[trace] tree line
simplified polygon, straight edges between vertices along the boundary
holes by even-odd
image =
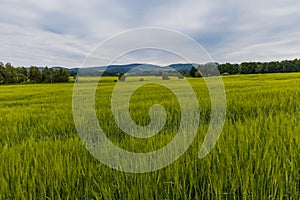
[[[242,74],[249,74],[270,73],[279,73],[296,72],[300,72],[300,62],[299,58],[294,60],[287,60],[279,62],[280,61],[264,62],[244,62],[240,64],[234,64],[228,63],[219,65],[218,68],[221,74],[227,75]]]
[[[26,83],[62,83],[69,82],[69,72],[63,68],[59,68],[55,69],[46,67],[41,70],[37,67],[31,65],[29,69],[24,67],[15,67],[10,64],[11,63],[7,63],[4,65],[1,61],[0,64],[0,84]]]
[[[57,68],[55,69],[46,67],[41,70],[35,66],[30,66],[30,68],[20,67],[15,67],[8,63],[4,64],[0,61],[0,84],[25,83],[60,83],[69,82],[69,78],[70,74],[75,77],[77,73],[75,69],[70,72],[62,68]],[[244,62],[240,64],[234,64],[228,63],[217,65],[219,71],[221,75],[249,74],[270,73],[279,73],[296,72],[300,72],[300,59],[296,59],[292,60],[265,62]],[[209,63],[204,65],[199,65],[197,69],[200,69],[201,73],[194,67],[189,70],[179,70],[179,78],[182,78],[183,76],[196,77],[209,76],[214,75],[215,72],[210,70]],[[97,76],[101,75],[104,76],[113,74],[105,74],[109,72],[100,72],[97,70],[91,70],[91,76]],[[162,76],[164,72],[160,71],[155,74]],[[116,72],[113,75],[115,76],[121,74]],[[168,75],[173,75],[172,72],[168,72]],[[144,74],[146,75],[154,75],[149,72],[146,72],[151,74]]]

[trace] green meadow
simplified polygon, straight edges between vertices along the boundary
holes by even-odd
[[[141,199],[300,199],[300,73],[289,73],[285,74],[268,74],[223,76],[227,98],[227,115],[222,133],[215,147],[205,158],[199,159],[198,154],[210,121],[210,101],[206,85],[201,77],[188,79],[198,97],[200,110],[200,124],[196,138],[188,150],[176,161],[165,168],[153,172],[136,174],[117,171],[106,166],[92,156],[84,146],[76,131],[72,113],[72,101],[73,83],[6,85],[0,85],[0,199]],[[163,129],[154,137],[147,139],[136,139],[121,131],[114,121],[110,106],[113,89],[116,84],[116,77],[103,77],[99,83],[96,95],[96,111],[99,123],[110,140],[116,145],[133,152],[147,152],[157,150],[172,141],[180,124],[180,107],[176,98],[170,90],[156,84],[147,84],[135,91],[130,100],[130,115],[137,124],[144,126],[150,122],[148,111],[153,104],[162,104],[167,112],[167,120]],[[146,84],[148,77],[143,77]]]

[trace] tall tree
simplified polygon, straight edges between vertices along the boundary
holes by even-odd
[[[46,83],[50,83],[51,82],[50,79],[50,72],[47,66],[42,70],[42,82]]]
[[[194,66],[190,69],[189,74],[191,77],[196,77],[198,71]]]
[[[16,70],[17,77],[17,81],[18,83],[22,83],[26,82],[28,78],[27,77],[27,73],[28,75],[26,68],[24,67],[17,67]]]
[[[6,72],[5,83],[16,83],[17,81],[17,77],[15,68],[10,64],[12,63],[6,63],[5,68],[6,68]]]
[[[59,69],[54,71],[54,82],[60,83],[64,83],[69,81],[69,74],[65,69],[59,68]]]
[[[118,80],[121,82],[124,82],[126,78],[126,76],[124,72],[120,72],[118,76]]]
[[[28,77],[32,83],[41,83],[42,81],[42,75],[39,69],[37,69],[39,68],[35,66],[31,66],[29,70],[29,74]]]
[[[1,61],[0,63],[0,84],[4,84],[5,83],[6,71],[6,70],[3,63]]]

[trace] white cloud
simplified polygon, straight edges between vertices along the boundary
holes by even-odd
[[[100,42],[113,35],[131,28],[155,26],[169,28],[180,31],[193,37],[208,50],[215,60],[221,62],[240,62],[244,61],[293,59],[298,56],[300,44],[299,36],[300,28],[297,24],[300,20],[300,2],[296,0],[272,0],[236,1],[230,0],[226,1],[192,0],[183,1],[177,0],[155,1],[146,1],[134,0],[128,1],[114,0],[110,1],[98,0],[83,1],[75,0],[60,1],[56,0],[51,1],[43,0],[39,1],[31,0],[26,1],[16,0],[3,0],[1,4],[0,21],[0,62],[11,62],[15,65],[61,65],[71,67],[79,66],[83,58]]]

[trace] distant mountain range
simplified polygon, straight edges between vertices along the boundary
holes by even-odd
[[[138,74],[139,75],[145,74],[146,75],[158,75],[156,74],[166,71],[164,72],[176,73],[177,71],[181,71],[184,73],[188,73],[194,65],[194,67],[196,67],[200,65],[198,64],[191,64],[187,63],[185,64],[181,63],[175,64],[171,64],[166,66],[162,66],[149,64],[131,63],[133,64],[116,65],[102,66],[98,66],[86,68],[81,68],[81,71],[86,72],[94,73],[97,72],[97,75],[117,75],[120,73],[128,73],[132,75]],[[56,66],[50,68],[57,69],[62,68],[68,71],[69,71],[70,75],[76,75],[80,68],[68,68]],[[204,65],[213,65],[217,66],[220,64],[215,62],[211,62]],[[44,67],[39,67],[40,71],[44,69]]]

